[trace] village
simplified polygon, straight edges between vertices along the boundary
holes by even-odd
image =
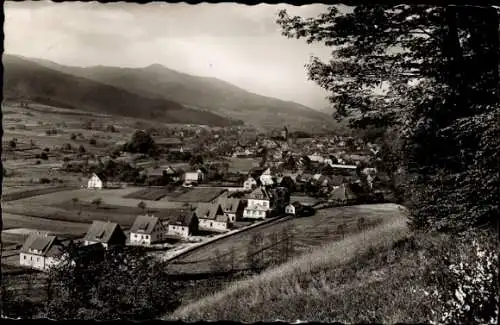
[[[50,219],[87,222],[86,231],[82,234],[83,225],[68,238],[67,234],[62,236],[51,229],[32,229],[24,233],[25,242],[16,246],[19,250],[17,261],[12,250],[6,263],[45,272],[64,259],[64,247],[69,242],[79,242],[91,250],[97,246],[107,249],[113,246],[141,246],[148,252],[167,260],[217,240],[277,219],[310,217],[319,208],[392,201],[393,195],[390,176],[377,168],[380,148],[358,139],[333,135],[290,134],[286,127],[264,135],[245,130],[229,131],[222,128],[199,128],[171,132],[167,137],[156,130],[136,130],[129,142],[121,141],[111,154],[90,154],[81,149],[73,150],[78,158],[66,153],[61,156],[63,163],[51,168],[55,172],[81,174],[79,187],[50,189],[49,193],[20,196],[20,200],[9,200],[6,211],[15,214],[32,216],[38,213],[28,213],[22,205],[29,200],[32,206],[38,198],[41,206],[51,205],[42,217]],[[58,212],[50,213],[54,206],[71,205],[73,211],[62,218],[57,218]],[[149,148],[139,148],[145,143],[151,145],[155,153]],[[70,134],[71,140],[77,140],[78,135]],[[137,147],[131,149],[133,141]],[[76,211],[75,217],[68,216]]]

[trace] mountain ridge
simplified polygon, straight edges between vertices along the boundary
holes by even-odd
[[[21,56],[4,54],[2,60],[4,67],[4,100],[26,100],[49,105],[72,109],[76,108],[91,112],[140,118],[159,120],[169,123],[190,124],[204,124],[220,126],[226,126],[239,123],[212,113],[190,109],[176,102],[158,98],[146,98],[118,87],[104,84],[79,76],[62,72],[48,67]]]
[[[154,63],[141,68],[102,66],[79,67],[63,65],[45,59],[33,59],[38,63],[54,70],[77,76],[126,90],[144,97],[169,100],[179,103],[185,106],[202,111],[209,112],[232,119],[242,121],[246,124],[265,129],[275,129],[287,124],[289,128],[306,131],[335,128],[339,126],[328,114],[291,101],[287,101],[250,92],[223,80],[214,77],[196,76],[175,70],[158,63]]]

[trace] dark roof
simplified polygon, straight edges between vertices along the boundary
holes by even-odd
[[[93,221],[93,222],[85,236],[84,240],[88,241],[104,243],[108,243],[112,236],[115,231],[121,231],[120,227],[117,223],[98,221]]]
[[[180,139],[176,138],[162,138],[160,139],[155,139],[155,143],[158,145],[181,145],[182,143],[182,141]]]
[[[139,233],[150,234],[154,231],[153,230],[158,223],[159,222],[159,218],[157,217],[145,215],[139,215],[136,219],[130,230],[131,233]]]
[[[219,204],[220,204],[223,210],[223,211],[231,213],[236,213],[238,209],[241,204],[242,203],[240,199],[234,198],[220,198],[219,200]]]
[[[169,225],[177,225],[189,227],[193,219],[194,215],[193,213],[181,213],[174,217],[173,217],[169,223]]]
[[[255,189],[249,194],[247,198],[250,199],[267,200],[270,198],[269,195],[266,190],[262,187],[258,187]]]
[[[294,195],[290,196],[290,201],[293,202],[298,202],[302,205],[313,205],[317,203],[318,201],[316,198],[308,196],[292,196]]]
[[[35,254],[42,256],[53,256],[57,255],[62,251],[56,246],[57,240],[56,236],[45,235],[41,235],[33,233],[28,236],[28,237],[24,243],[20,251],[24,253],[28,253]]]
[[[223,215],[222,207],[221,207],[220,203],[199,203],[195,211],[196,216],[200,219],[208,219],[215,220],[219,215]]]
[[[107,180],[107,176],[102,172],[96,172],[98,173],[93,173],[92,177],[95,174],[100,180],[104,182],[105,181]]]

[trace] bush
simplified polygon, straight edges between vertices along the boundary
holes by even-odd
[[[39,182],[42,184],[47,184],[51,183],[51,180],[48,178],[41,178]]]
[[[40,159],[47,160],[48,160],[48,156],[46,152],[42,152],[40,155]]]
[[[448,324],[497,324],[499,314],[498,283],[498,253],[494,244],[488,246],[488,241],[480,243],[475,237],[471,243],[463,243],[459,245],[460,255],[456,260],[451,262],[443,274],[447,281],[440,281],[437,288],[430,293],[426,291],[437,303],[440,308],[433,311],[435,318],[433,323]]]
[[[70,137],[71,140],[76,140],[77,138],[77,134],[73,133],[72,133]]]
[[[94,145],[98,144],[97,143],[96,139],[94,138],[93,138],[89,140],[89,144]]]

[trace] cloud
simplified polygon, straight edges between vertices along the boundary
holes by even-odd
[[[288,39],[280,35],[279,26],[275,23],[277,11],[286,9],[293,15],[314,16],[325,10],[325,5],[310,5],[297,7],[285,4],[277,5],[262,4],[255,6],[232,4],[200,4],[196,5],[157,3],[142,5],[127,3],[102,4],[97,2],[6,2],[5,7],[5,47],[7,52],[20,54],[29,57],[45,58],[63,64],[83,66],[98,65],[130,66],[135,67],[158,63],[173,69],[197,75],[217,77],[254,92],[300,102],[307,105],[322,102],[325,92],[308,80],[304,65],[312,54],[327,58],[331,50],[322,46],[306,44],[303,40]]]

